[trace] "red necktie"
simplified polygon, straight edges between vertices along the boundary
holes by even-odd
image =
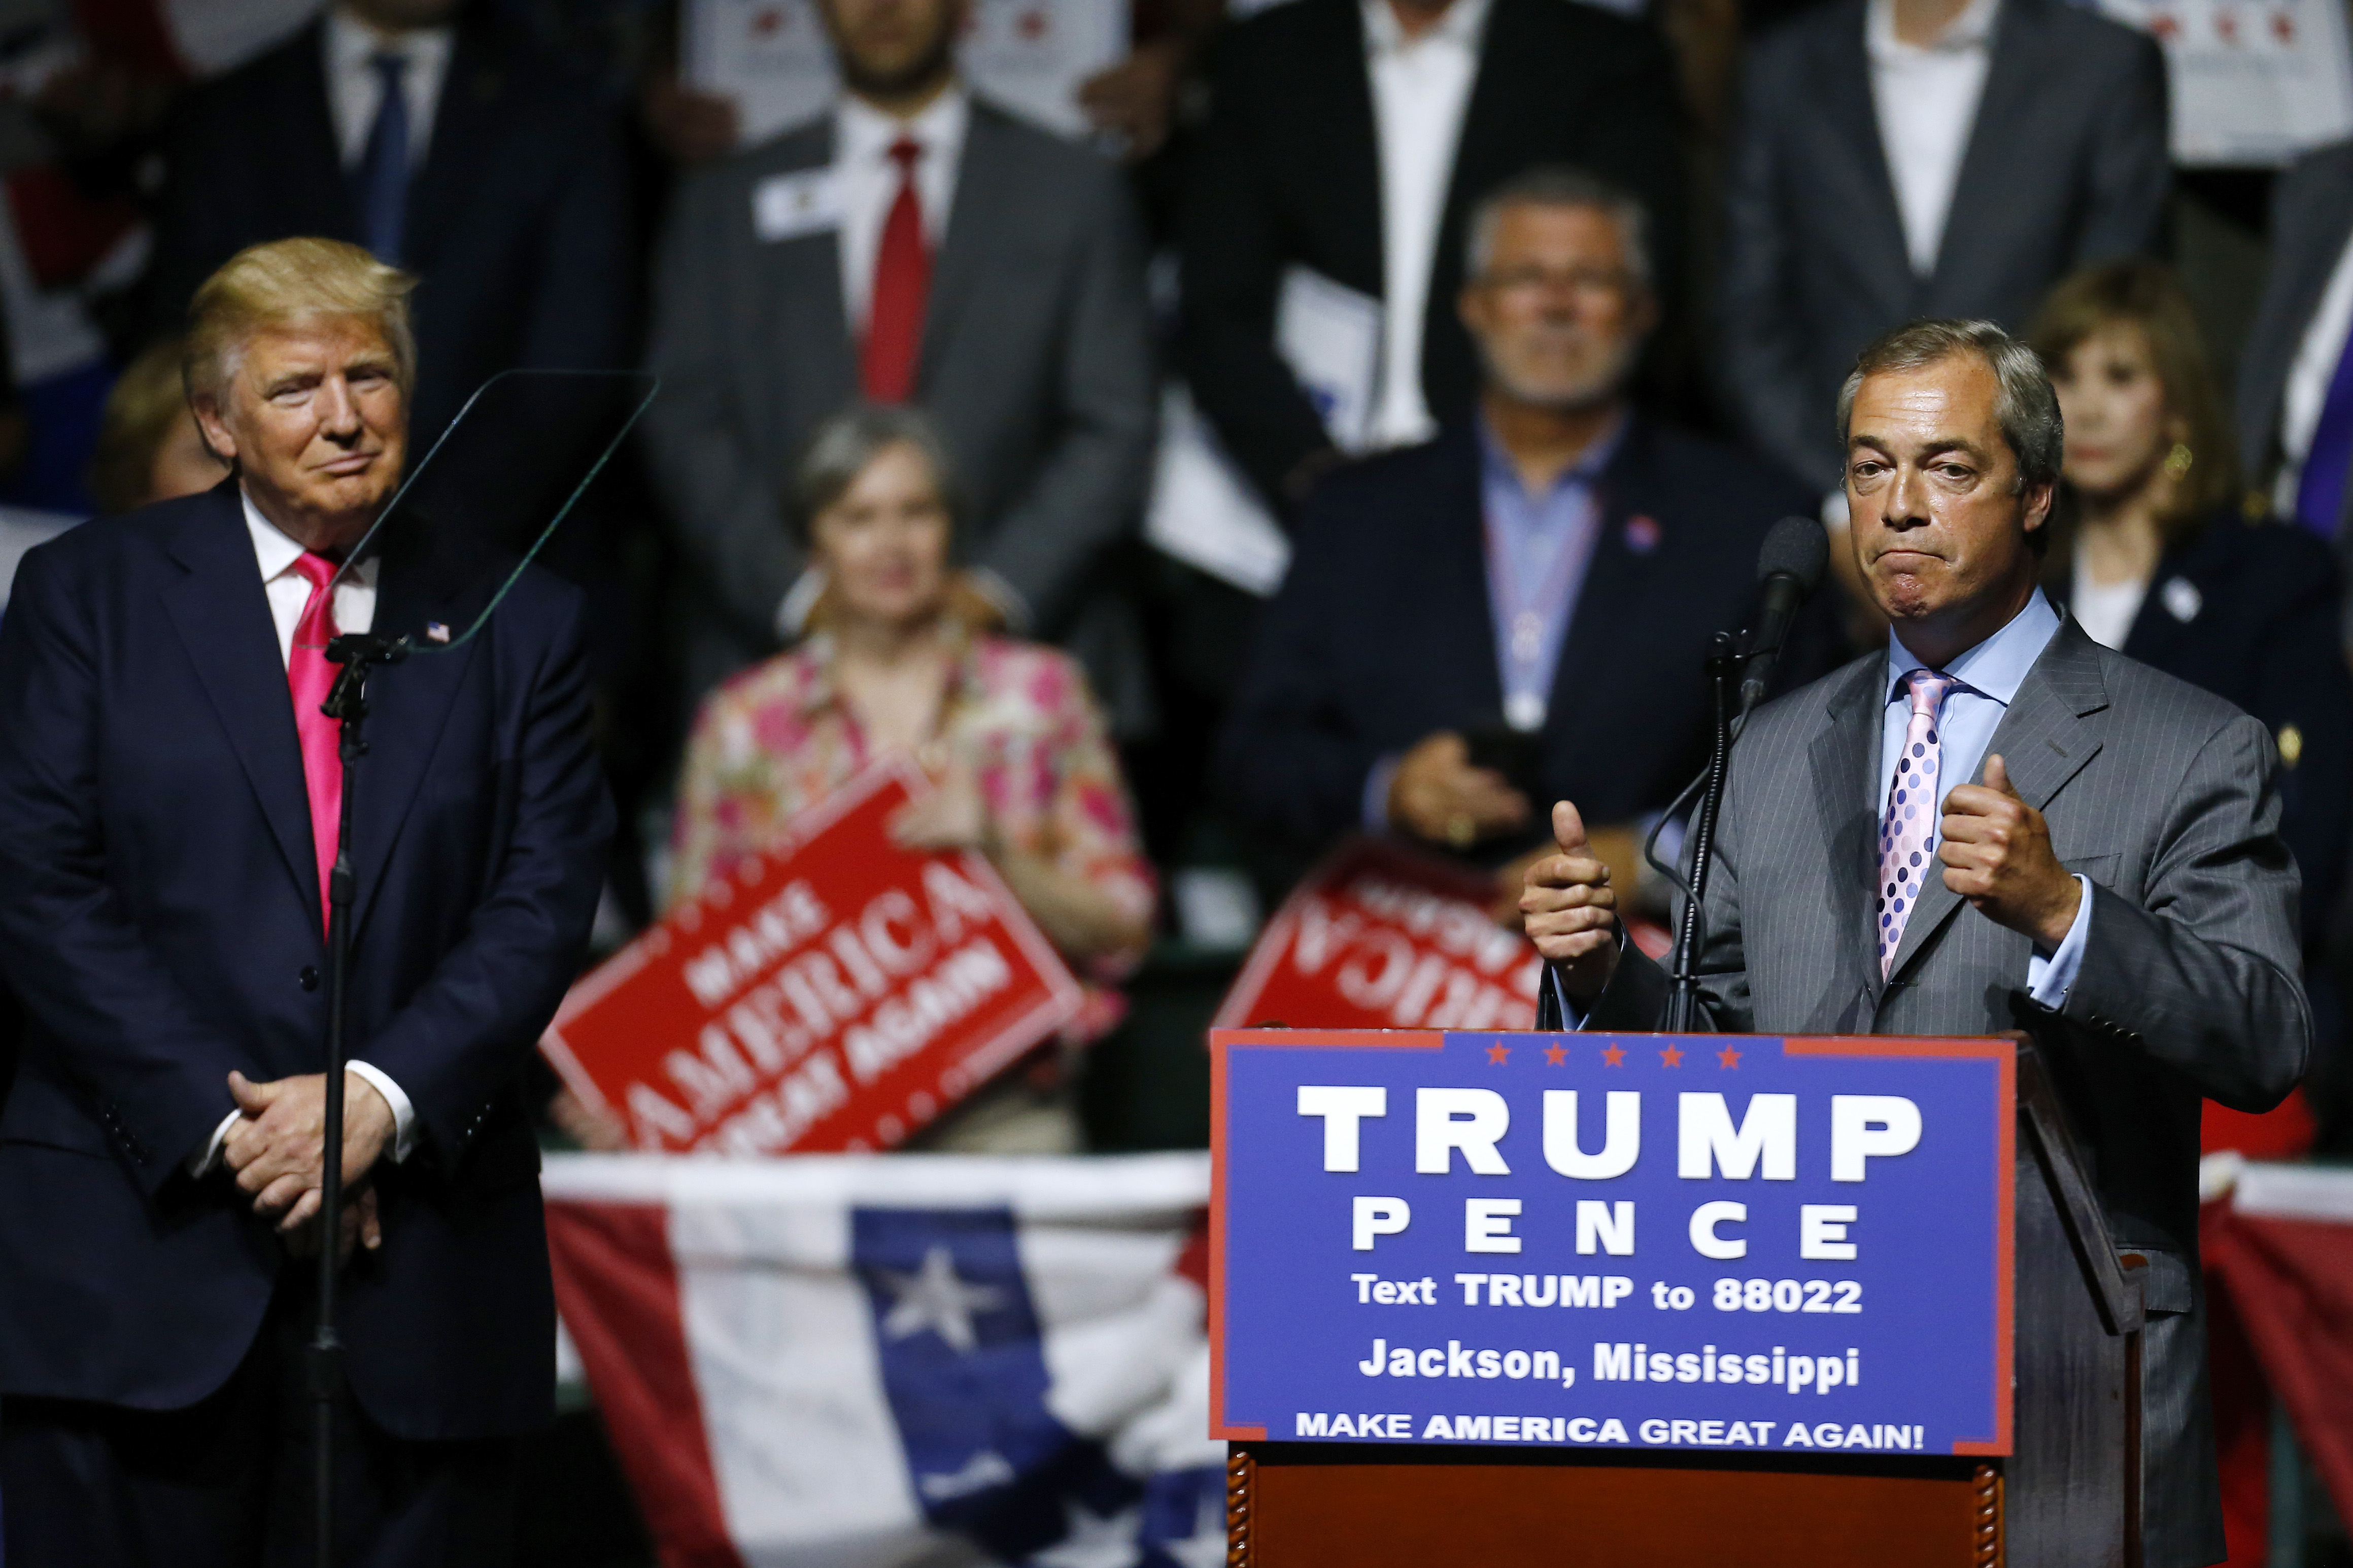
[[[337,850],[343,777],[339,749],[341,723],[322,711],[339,669],[325,658],[325,646],[337,633],[329,585],[337,569],[334,562],[307,551],[294,563],[312,587],[296,627],[288,660],[288,679],[305,774],[319,879],[322,921],[328,915],[329,882]]]
[[[931,270],[931,258],[924,244],[921,202],[914,177],[914,167],[923,150],[919,142],[902,135],[888,151],[898,169],[901,182],[884,225],[878,252],[861,364],[862,387],[868,399],[881,404],[903,404],[913,396]]]

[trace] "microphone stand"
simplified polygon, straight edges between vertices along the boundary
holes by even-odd
[[[321,711],[341,721],[338,753],[342,773],[337,851],[330,877],[328,932],[329,965],[327,1050],[325,1065],[317,1313],[313,1334],[305,1354],[307,1392],[312,1405],[315,1458],[314,1522],[317,1568],[329,1568],[333,1562],[333,1404],[343,1384],[342,1346],[336,1326],[344,1105],[345,1016],[355,885],[352,850],[358,763],[367,752],[363,725],[367,713],[366,685],[372,669],[402,662],[410,651],[407,638],[389,639],[367,634],[343,634],[330,640],[324,656],[341,668]]]
[[[1660,1028],[1666,1034],[1690,1033],[1699,1011],[1697,961],[1702,908],[1715,847],[1715,834],[1726,776],[1736,720],[1728,700],[1731,682],[1746,658],[1735,651],[1732,636],[1719,631],[1712,636],[1704,667],[1711,685],[1712,739],[1703,793],[1692,823],[1691,874],[1669,967],[1669,990]]]

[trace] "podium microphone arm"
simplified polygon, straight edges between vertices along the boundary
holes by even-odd
[[[1760,605],[1754,628],[1736,652],[1732,637],[1719,632],[1712,638],[1705,666],[1711,688],[1711,749],[1701,796],[1690,830],[1690,874],[1680,889],[1683,896],[1669,971],[1669,990],[1661,1026],[1665,1033],[1688,1033],[1699,1022],[1698,954],[1704,940],[1704,905],[1731,748],[1770,682],[1774,664],[1804,602],[1818,586],[1828,564],[1828,545],[1822,524],[1812,519],[1790,515],[1769,530],[1759,552]]]

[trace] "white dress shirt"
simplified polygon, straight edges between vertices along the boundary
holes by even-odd
[[[2096,584],[2090,578],[2079,543],[2078,557],[2073,568],[2070,597],[2070,613],[2093,640],[2113,649],[2122,649],[2147,595],[2148,584],[2146,580],[2129,578],[2112,584]]]
[[[1926,279],[1934,272],[1957,180],[1988,73],[1999,0],[1972,0],[1936,40],[1923,47],[1900,41],[1895,34],[1894,0],[1870,0],[1866,12],[1866,40],[1878,130],[1897,200],[1909,259],[1915,274]]]
[[[241,490],[244,519],[250,533],[282,660],[290,663],[295,633],[312,590],[310,580],[295,567],[304,548],[272,524]],[[373,557],[360,563],[345,578],[335,584],[334,620],[338,632],[364,633],[372,628],[376,604],[379,561]],[[412,1101],[391,1077],[365,1061],[349,1060],[345,1067],[380,1091],[393,1112],[396,1127],[392,1156],[396,1162],[406,1159],[413,1150],[418,1132]],[[201,1176],[219,1161],[221,1146],[243,1112],[234,1110],[221,1121],[203,1150],[190,1161],[190,1170]]]
[[[447,26],[417,29],[396,36],[382,34],[336,5],[327,12],[322,28],[329,104],[342,163],[346,169],[357,166],[382,103],[383,80],[369,61],[379,53],[398,54],[407,61],[402,81],[408,119],[408,154],[412,169],[422,163],[429,142],[441,88],[453,46],[454,29]]]
[[[2283,516],[2295,517],[2301,474],[2328,391],[2353,326],[2353,242],[2348,242],[2332,274],[2290,369],[2281,404],[2279,438],[2283,460],[2274,495],[2274,509]]]
[[[1384,277],[1382,345],[1369,436],[1374,447],[1410,444],[1428,439],[1436,430],[1421,385],[1422,342],[1430,277],[1462,125],[1475,78],[1490,0],[1455,0],[1431,26],[1409,41],[1388,0],[1362,0],[1367,67],[1378,148]]]
[[[2032,666],[2063,623],[2039,588],[2023,609],[2001,629],[1941,668],[1957,683],[1945,696],[1936,723],[1941,743],[1940,780],[1973,781],[1996,731]],[[1908,672],[1929,667],[1908,651],[1891,630],[1888,644],[1887,672],[1890,684],[1873,807],[1875,816],[1883,816],[1909,721]],[[2089,879],[2077,876],[2082,894],[2073,925],[2054,952],[2031,956],[2027,988],[2033,1000],[2054,1009],[2063,1005],[2080,970],[2093,903]]]
[[[854,336],[862,336],[867,323],[882,231],[901,185],[901,175],[888,150],[903,136],[923,147],[914,169],[926,246],[935,253],[948,224],[970,112],[969,94],[957,83],[912,120],[900,120],[845,92],[835,109],[835,173],[840,205],[839,245],[845,317]]]

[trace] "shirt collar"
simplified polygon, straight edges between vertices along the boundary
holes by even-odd
[[[1936,39],[1926,45],[1912,45],[1899,40],[1894,30],[1894,0],[1869,0],[1866,10],[1866,41],[1870,55],[1876,63],[1919,59],[1936,55],[1955,55],[1987,49],[1990,42],[2000,0],[1971,0]]]
[[[887,161],[890,147],[902,135],[913,138],[924,150],[927,157],[955,157],[960,151],[969,120],[970,100],[967,89],[959,79],[913,119],[904,120],[885,112],[846,92],[839,99],[836,110],[837,156],[849,163]]]
[[[337,6],[331,6],[325,16],[324,38],[331,76],[362,72],[370,58],[380,53],[398,54],[407,59],[412,67],[437,67],[446,60],[454,37],[454,28],[448,25],[414,29],[391,37],[379,33]]]
[[[1391,57],[1412,47],[1440,43],[1477,54],[1483,36],[1483,26],[1493,0],[1454,0],[1432,26],[1408,41],[1388,0],[1361,0],[1368,54]]]
[[[269,521],[240,486],[238,493],[243,513],[254,547],[261,580],[267,584],[293,570],[296,561],[305,553],[305,549]],[[345,584],[373,584],[380,565],[380,557],[373,548],[344,577]]]
[[[1556,477],[1549,494],[1574,484],[1589,484],[1609,466],[1622,445],[1630,421],[1622,410],[1606,431],[1588,447],[1578,458]],[[1525,494],[1521,474],[1508,452],[1503,447],[1482,412],[1474,415],[1473,423],[1482,455],[1483,472],[1491,479],[1504,480]]]
[[[238,492],[246,523],[251,535],[261,577],[265,583],[274,580],[293,567],[294,563],[304,552],[304,547],[283,532],[260,511],[249,496],[240,488]]]
[[[805,661],[807,678],[798,692],[797,706],[802,714],[812,717],[836,703],[839,697],[836,668],[839,643],[830,631],[820,629],[808,636],[795,651]],[[947,689],[942,710],[943,720],[960,694],[979,689],[978,640],[961,621],[952,616],[943,622],[949,649]]]
[[[2061,618],[2039,586],[2022,609],[2000,629],[1944,667],[1941,672],[1954,678],[1962,687],[2007,707],[2061,624]],[[1906,676],[1913,670],[1929,667],[1910,652],[1890,630],[1887,661],[1891,683],[1890,702],[1904,692]]]

